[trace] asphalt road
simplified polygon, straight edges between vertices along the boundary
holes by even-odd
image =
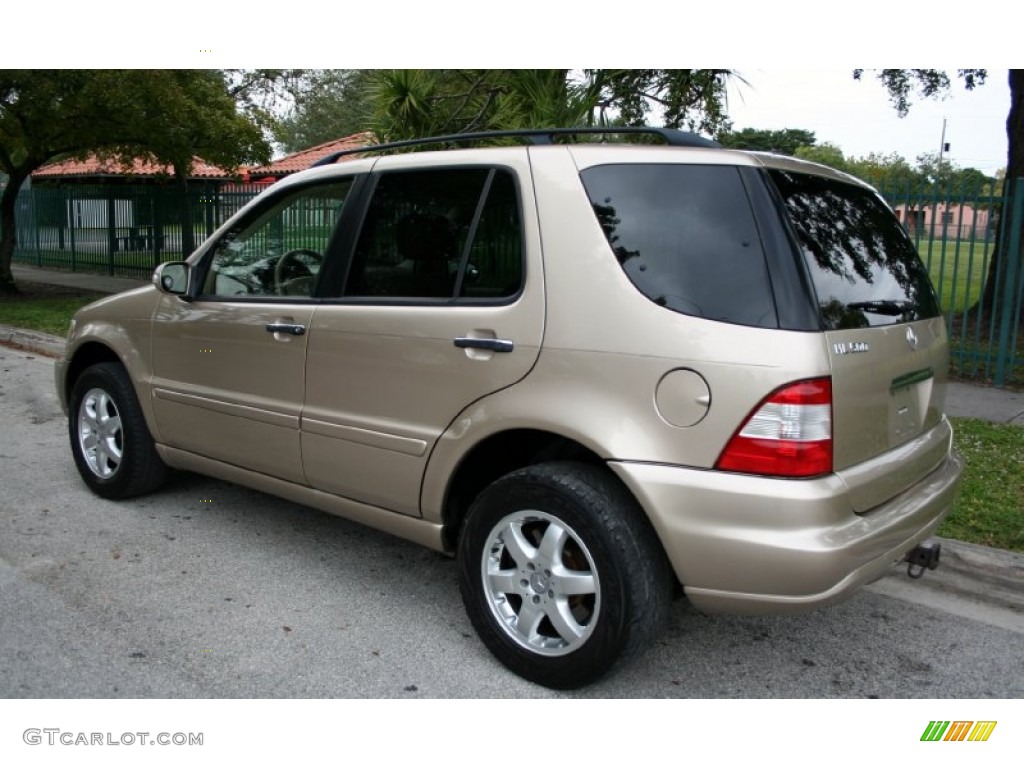
[[[117,504],[93,497],[78,478],[67,447],[67,428],[53,392],[51,360],[0,347],[0,698],[293,697],[685,697],[1024,698],[1024,627],[1016,621],[987,621],[985,609],[946,611],[942,598],[920,605],[912,582],[897,590],[866,589],[843,605],[801,617],[755,618],[703,615],[679,601],[666,632],[646,656],[598,684],[571,694],[555,693],[518,679],[493,660],[471,630],[457,592],[454,564],[442,556],[348,522],[268,496],[190,474],[178,474],[159,494]]]

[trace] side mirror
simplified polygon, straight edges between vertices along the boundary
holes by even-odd
[[[191,271],[187,262],[168,262],[157,267],[153,274],[152,280],[159,290],[166,293],[176,295],[187,299]]]

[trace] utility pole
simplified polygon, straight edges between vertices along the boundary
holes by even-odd
[[[943,118],[942,130],[940,142],[940,150],[938,158],[938,168],[941,173],[941,170],[944,152],[949,151],[949,146],[945,141],[947,119]]]

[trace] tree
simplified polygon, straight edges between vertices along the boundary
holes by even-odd
[[[286,152],[293,152],[366,130],[369,120],[369,106],[366,95],[366,85],[371,73],[367,70],[310,70],[300,74],[293,87],[293,104],[289,113],[278,121],[274,129],[274,136]]]
[[[236,102],[229,92],[225,73],[212,70],[0,70],[0,168],[10,177],[0,197],[0,293],[17,292],[10,267],[16,243],[15,204],[19,189],[32,172],[55,157],[93,152],[108,156],[144,156],[172,166],[178,184],[184,189],[194,155],[229,169],[245,162],[264,162],[270,154],[259,125],[236,109]],[[191,252],[191,206],[183,207],[183,251]]]
[[[778,153],[791,156],[795,156],[800,147],[813,147],[816,143],[815,132],[801,129],[763,130],[750,128],[746,128],[739,131],[724,131],[719,133],[716,140],[724,146],[729,148]]]
[[[876,75],[888,92],[891,100],[899,115],[906,116],[915,93],[926,98],[948,93],[951,83],[950,76],[943,70],[884,70],[876,70]],[[1014,180],[1024,178],[1024,70],[1009,70],[1010,102],[1006,124],[1008,145],[1007,160],[1007,177],[1010,181],[1006,188],[1005,206],[1013,205]],[[988,312],[996,305],[997,278],[1004,262],[1024,270],[1024,252],[1008,253],[1009,244],[1004,242],[998,230],[981,305]],[[963,81],[964,86],[968,91],[986,82],[987,72],[981,69],[956,69],[956,77]],[[861,79],[864,70],[856,69],[853,73],[854,79]]]
[[[383,141],[494,129],[567,126],[643,125],[654,111],[660,113],[663,125],[713,133],[726,125],[725,86],[730,70],[382,70],[374,72],[368,84],[372,129]]]
[[[917,165],[919,172],[926,178],[928,183],[942,187],[946,189],[967,192],[980,191],[987,185],[991,185],[994,181],[994,177],[989,177],[979,170],[974,168],[963,168],[945,158],[939,159],[938,153],[928,152],[918,156]]]
[[[729,122],[725,102],[727,79],[740,77],[735,71],[723,69],[689,70],[598,70],[584,70],[583,83],[589,98],[593,98],[600,123],[608,122],[611,113],[617,112],[626,125],[644,125],[652,109],[661,110],[664,127],[683,128],[702,133],[715,134]]]
[[[846,157],[838,146],[827,142],[820,145],[798,147],[795,154],[798,158],[823,164],[850,174],[883,191],[892,192],[938,186],[952,192],[989,194],[995,180],[974,168],[963,168],[944,158],[940,164],[937,154],[926,153],[918,157],[916,166],[912,166],[898,153],[885,154],[874,152],[860,158]]]
[[[848,172],[881,190],[906,190],[919,187],[927,183],[925,176],[918,168],[911,167],[907,160],[898,153],[885,154],[873,152],[866,156],[848,160]]]
[[[794,155],[801,159],[822,164],[843,171],[848,171],[847,161],[840,147],[830,142],[826,142],[819,145],[798,147]]]

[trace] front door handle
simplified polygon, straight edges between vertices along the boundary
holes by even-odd
[[[513,341],[504,339],[488,338],[458,337],[454,339],[454,345],[459,348],[467,348],[488,350],[493,352],[506,353],[512,352],[514,348]]]
[[[275,322],[266,324],[266,331],[273,333],[283,333],[298,336],[303,336],[306,332],[306,326],[301,324],[281,322]]]

